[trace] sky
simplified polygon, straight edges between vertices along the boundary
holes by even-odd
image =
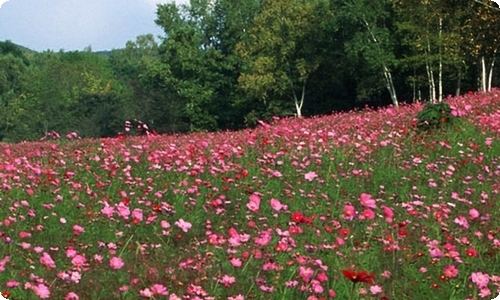
[[[100,51],[124,48],[127,41],[135,41],[137,36],[150,33],[156,36],[163,35],[162,29],[155,24],[157,3],[168,3],[174,0],[7,0],[0,0],[0,41],[9,40],[14,43],[40,52],[48,50],[57,51],[73,51],[82,50],[90,45],[93,51]],[[176,4],[186,4],[190,0],[175,0]]]

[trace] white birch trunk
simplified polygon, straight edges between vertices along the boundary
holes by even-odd
[[[480,91],[483,92],[487,91],[486,80],[486,72],[487,74],[486,67],[485,59],[484,54],[481,58],[481,74],[480,87]]]
[[[390,96],[394,106],[396,107],[400,106],[399,105],[396,93],[393,82],[391,73],[388,69],[384,63],[383,65],[383,70],[384,78],[386,85],[387,88],[390,94]]]
[[[496,51],[498,50],[495,50],[493,56],[494,54],[492,61],[490,65],[488,77],[487,91],[491,91],[492,80],[493,74],[493,69],[495,64],[496,56]]]
[[[382,62],[382,72],[384,76],[384,80],[394,106],[397,107],[399,106],[396,93],[393,82],[391,73],[384,62]],[[377,45],[378,41],[376,37],[372,31],[370,26],[366,19],[363,19],[363,23],[366,28],[368,31],[372,39],[372,41]]]
[[[438,101],[440,104],[443,100],[443,95],[442,76],[442,55],[441,46],[442,26],[442,20],[440,17],[439,22],[439,62],[438,87]]]
[[[436,99],[436,94],[435,83],[434,78],[433,71],[428,62],[426,62],[426,68],[428,77],[429,89],[429,97],[431,102],[434,103]]]
[[[300,101],[297,97],[297,96],[295,92],[293,94],[296,111],[296,115],[298,118],[302,118],[302,109],[305,97],[305,91],[306,83],[304,82],[302,86],[302,91]]]

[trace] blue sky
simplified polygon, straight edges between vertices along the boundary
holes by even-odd
[[[127,41],[134,40],[139,35],[151,33],[155,35],[163,35],[162,29],[155,24],[156,14],[156,3],[168,3],[174,0],[8,0],[10,1],[0,0],[0,41],[8,40],[37,51],[51,50],[56,51],[62,50],[67,51],[81,50],[90,45],[93,51],[108,50],[124,47]],[[176,3],[188,3],[190,0],[176,0]]]

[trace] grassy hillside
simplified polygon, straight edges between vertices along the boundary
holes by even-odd
[[[500,90],[487,94],[472,94],[447,100],[459,122],[424,133],[415,129],[415,115],[424,108],[422,104],[377,110],[367,110],[310,119],[276,119],[273,124],[262,123],[257,129],[232,132],[170,136],[159,136],[0,145],[0,170],[3,194],[0,198],[0,231],[3,245],[0,251],[0,287],[14,299],[50,298],[56,299],[227,299],[492,299],[500,288],[499,222],[500,162]]]

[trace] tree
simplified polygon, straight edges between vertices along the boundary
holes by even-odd
[[[254,20],[253,26],[249,31],[249,39],[241,42],[237,45],[237,50],[242,59],[249,62],[238,80],[242,89],[261,101],[266,106],[271,106],[273,101],[277,101],[279,106],[286,110],[290,106],[281,102],[287,98],[293,101],[296,116],[301,117],[309,78],[317,69],[321,63],[322,56],[318,55],[316,46],[314,42],[315,30],[328,14],[326,3],[321,1],[307,1],[303,0],[295,1],[278,0],[274,1],[267,0],[262,2],[261,10]]]
[[[340,23],[345,26],[349,26],[352,35],[351,39],[346,42],[346,50],[352,58],[361,55],[369,69],[375,70],[383,76],[383,82],[390,96],[392,102],[394,106],[399,106],[396,90],[394,84],[392,68],[397,65],[397,61],[394,52],[394,33],[391,26],[391,13],[388,1],[378,1],[352,0],[339,2]]]

